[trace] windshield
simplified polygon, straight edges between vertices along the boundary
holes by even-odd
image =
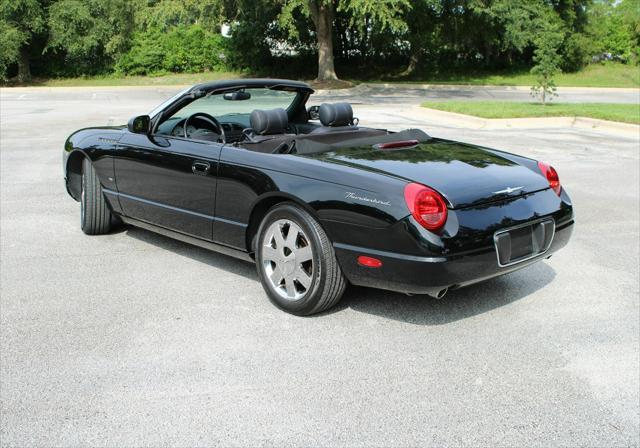
[[[279,108],[288,109],[296,97],[298,92],[264,89],[266,88],[257,88],[253,89],[243,89],[240,91],[251,96],[247,99],[240,100],[236,99],[225,99],[233,96],[232,92],[213,94],[197,99],[176,112],[171,118],[176,119],[180,118],[185,118],[197,112],[203,112],[215,117],[221,122],[225,121],[225,117],[244,115],[248,117],[251,112],[256,109],[270,109]]]
[[[152,118],[163,110],[169,105],[182,96],[191,89],[189,88],[191,87],[184,89],[165,101],[150,112],[149,115]]]

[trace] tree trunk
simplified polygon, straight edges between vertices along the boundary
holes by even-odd
[[[333,5],[330,3],[325,3],[325,0],[309,0],[309,7],[316,31],[318,48],[318,72],[317,81],[323,81],[338,80],[337,76],[335,72],[334,61],[332,33],[333,13]]]
[[[399,74],[399,77],[403,77],[410,76],[415,70],[419,61],[419,50],[415,50],[415,46],[412,43],[412,49],[410,58],[409,63],[407,67],[403,72]]]
[[[31,76],[29,56],[29,50],[27,46],[23,46],[20,51],[18,62],[18,71],[17,80],[20,82],[28,82],[31,80]]]
[[[486,41],[484,43],[484,66],[487,67],[491,67],[491,65],[493,54],[492,48],[490,43]]]

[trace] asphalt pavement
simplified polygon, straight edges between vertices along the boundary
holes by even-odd
[[[483,86],[433,85],[402,83],[395,84],[373,83],[364,83],[351,89],[337,90],[329,92],[321,92],[331,100],[338,99],[344,97],[352,102],[366,104],[419,104],[426,101],[440,102],[445,101],[490,101],[529,102],[534,101],[531,95],[530,87],[520,86]],[[557,92],[558,96],[553,98],[553,102],[570,103],[619,103],[636,104],[640,103],[640,88],[592,88],[558,87]]]
[[[422,128],[433,135],[497,147],[553,163],[574,201],[577,222],[572,242],[551,259],[503,277],[450,293],[443,300],[351,287],[334,311],[305,319],[283,313],[269,303],[250,264],[134,228],[122,228],[106,236],[88,237],[79,229],[79,206],[63,190],[61,148],[68,133],[85,126],[123,123],[131,116],[148,111],[177,89],[173,88],[89,89],[4,89],[0,91],[0,445],[5,446],[338,446],[638,446],[640,442],[639,369],[640,137],[569,128],[477,130],[420,121],[397,100],[382,102],[366,96],[323,93],[322,100],[340,96],[369,106],[354,106],[363,125]]]
[[[428,101],[448,101],[452,100],[473,101],[503,101],[526,102],[533,101],[529,87],[521,86],[479,86],[437,85],[402,83],[395,84],[373,83],[364,83],[348,89],[330,90],[319,90],[315,97],[322,101],[338,101],[345,100],[354,104],[375,105],[413,105]],[[49,101],[73,101],[114,102],[122,99],[140,101],[153,106],[187,86],[147,86],[143,87],[86,87],[50,88],[46,87],[2,89],[2,97],[9,100],[34,101],[41,97]],[[607,103],[640,104],[640,88],[595,88],[561,87],[557,89],[558,97],[553,101],[572,103]]]

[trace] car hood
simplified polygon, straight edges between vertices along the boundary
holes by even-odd
[[[499,153],[477,146],[439,139],[431,139],[414,147],[389,150],[383,150],[370,146],[351,148],[342,148],[310,156],[331,163],[341,164],[424,184],[439,191],[448,201],[452,208],[461,208],[542,190],[549,187],[547,180],[540,174],[507,158]]]

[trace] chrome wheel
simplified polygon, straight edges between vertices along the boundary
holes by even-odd
[[[297,224],[290,220],[281,219],[272,223],[266,231],[262,242],[261,261],[267,278],[275,292],[284,299],[293,301],[302,298],[311,288],[313,276],[313,253],[309,238]]]

